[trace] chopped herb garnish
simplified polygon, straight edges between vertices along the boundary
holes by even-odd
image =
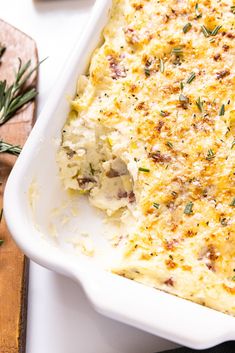
[[[234,15],[235,13],[235,6],[231,6],[231,11]]]
[[[209,149],[207,153],[206,159],[210,161],[211,160],[215,157],[215,154],[213,150],[211,149]]]
[[[219,116],[223,116],[225,113],[225,106],[223,103],[222,105],[219,112]]]
[[[185,206],[184,213],[189,215],[193,213],[193,209],[192,211],[193,207],[193,203],[191,201]]]
[[[184,88],[184,84],[181,80],[180,85],[181,92]]]
[[[145,67],[144,70],[146,76],[150,76],[150,69],[147,67]]]
[[[196,2],[195,8],[196,18],[201,18],[202,17],[202,13],[200,13],[199,8],[198,2],[197,4]]]
[[[233,206],[234,208],[235,204],[235,199],[234,197],[230,205],[231,206]]]
[[[211,32],[203,25],[202,24],[201,29],[203,33],[206,38],[210,36],[211,34]]]
[[[166,144],[168,147],[172,149],[173,148],[173,144],[172,143],[168,141]]]
[[[201,100],[200,96],[196,102],[196,104],[198,108],[200,111],[201,112],[203,112],[203,108],[204,102],[202,101]]]
[[[233,276],[232,279],[232,281],[235,281],[235,276]]]
[[[4,240],[0,239],[0,247],[4,242]]]
[[[6,153],[11,154],[17,156],[19,155],[21,151],[21,147],[19,146],[10,144],[0,140],[0,153]]]
[[[150,172],[150,169],[143,167],[139,167],[139,171],[144,172]]]
[[[215,42],[215,38],[210,38],[209,41],[210,42],[212,43]]]
[[[196,76],[194,72],[192,72],[189,77],[187,81],[185,81],[189,84],[194,80]]]
[[[217,35],[219,31],[222,27],[222,25],[218,25],[218,27],[217,25],[211,33],[211,36],[213,36]]]
[[[164,73],[165,67],[164,62],[161,58],[160,61],[160,72],[163,73]]]
[[[232,143],[231,148],[232,150],[235,145],[235,137]]]
[[[183,53],[183,52],[182,48],[178,47],[177,47],[173,49],[172,52],[174,55],[178,57],[182,55]]]
[[[183,28],[183,32],[186,33],[192,28],[192,24],[191,23],[187,23]]]
[[[93,176],[94,176],[95,170],[92,165],[93,164],[89,163],[90,171]]]
[[[154,201],[153,206],[154,208],[159,209],[160,205],[161,204],[159,204],[155,202]]]

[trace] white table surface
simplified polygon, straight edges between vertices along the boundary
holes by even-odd
[[[106,318],[100,315],[93,310],[80,287],[69,279],[49,271],[31,262],[30,267],[27,342],[27,353],[150,353],[163,351],[176,346],[172,343]],[[51,89],[60,83],[59,78],[59,73],[73,45],[83,31],[95,0],[59,0],[55,1],[45,0],[0,0],[0,14],[1,18],[17,27],[31,36],[37,41],[40,59],[50,57],[42,65],[40,69],[38,114],[39,113]]]

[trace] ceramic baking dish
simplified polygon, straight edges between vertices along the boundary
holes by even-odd
[[[17,244],[29,258],[43,266],[72,278],[79,282],[96,310],[104,315],[139,328],[183,345],[199,349],[210,347],[224,341],[235,339],[235,318],[202,306],[115,275],[105,270],[105,264],[100,260],[107,258],[110,251],[103,237],[104,227],[100,214],[90,208],[85,198],[66,195],[60,183],[56,161],[56,154],[60,141],[60,136],[69,108],[66,95],[74,95],[77,77],[86,71],[92,51],[100,44],[102,30],[108,18],[109,9],[111,5],[111,0],[97,0],[92,15],[82,38],[77,44],[69,58],[64,71],[55,84],[54,89],[31,134],[7,182],[4,199],[4,211],[6,220],[11,233]],[[77,253],[76,240],[82,233],[89,232],[93,238],[99,256],[89,257]]]

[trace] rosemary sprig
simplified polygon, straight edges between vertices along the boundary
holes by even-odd
[[[33,69],[29,70],[31,63],[30,59],[26,64],[22,65],[21,59],[19,59],[19,66],[15,76],[15,80],[13,84],[7,87],[7,81],[0,81],[0,125],[4,124],[7,121],[22,107],[27,103],[36,98],[37,92],[35,88],[25,88],[26,83],[33,73],[33,72],[37,70],[42,61],[37,65]]]
[[[1,140],[0,141],[0,153],[7,153],[17,156],[19,155],[21,151],[21,147],[19,146],[10,144]]]

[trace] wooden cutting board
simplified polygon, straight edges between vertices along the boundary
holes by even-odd
[[[25,353],[26,330],[27,314],[27,297],[28,269],[29,265],[28,261],[17,247],[11,237],[7,229],[4,219],[0,225],[0,239],[4,240],[3,244],[0,248],[0,353]],[[33,68],[38,63],[37,48],[33,39],[0,19],[0,43],[7,47],[6,51],[2,57],[0,67],[0,80],[6,79],[8,83],[12,83],[19,63],[18,58],[20,57],[25,64],[31,58]],[[23,146],[32,127],[34,122],[36,106],[34,101],[25,107],[14,117],[5,124],[0,127],[0,138],[7,142]],[[0,154],[0,208],[2,208],[2,199],[5,183],[15,161],[16,157],[5,154]],[[31,84],[38,79],[36,72],[32,78]],[[12,205],[12,211],[14,214],[14,205]]]

